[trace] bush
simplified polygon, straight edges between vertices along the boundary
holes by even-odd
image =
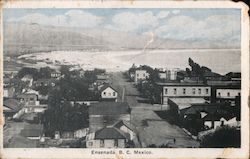
[[[234,127],[225,126],[220,128],[219,128],[213,133],[211,133],[205,136],[204,137],[201,142],[201,144],[200,146],[204,148],[222,148],[235,147],[239,148],[241,143],[240,140],[241,139],[240,134],[240,130]]]

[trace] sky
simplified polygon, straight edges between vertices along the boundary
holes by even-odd
[[[76,27],[89,28],[106,29],[142,35],[153,35],[161,38],[168,39],[198,41],[222,41],[228,43],[232,43],[232,45],[240,45],[240,35],[241,31],[240,20],[240,9],[159,9],[156,8],[152,9],[125,9],[127,8],[113,9],[107,9],[4,9],[4,23],[36,23],[41,25],[50,26]]]

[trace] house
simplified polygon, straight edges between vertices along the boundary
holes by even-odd
[[[216,89],[216,98],[219,99],[234,99],[238,96],[241,96],[241,89],[237,89],[231,88],[233,89],[227,88],[220,88]]]
[[[38,105],[38,95],[35,93],[27,93],[29,94],[24,93],[26,94],[21,94],[16,97],[20,100],[20,102],[25,104],[26,105]]]
[[[177,80],[177,73],[181,70],[178,68],[174,68],[170,69],[166,69],[166,79],[169,80]]]
[[[35,124],[32,124],[25,126],[23,130],[21,130],[20,135],[29,139],[34,140],[40,140],[43,135],[43,127],[44,126]]]
[[[96,79],[95,84],[98,86],[106,84],[110,84],[110,81],[108,80],[108,76],[104,74],[99,74],[101,75],[96,75]]]
[[[46,86],[44,87],[49,86],[50,86],[54,87],[56,82],[54,79],[38,79],[38,80],[34,82],[34,85],[37,87]]]
[[[7,77],[3,77],[3,86],[5,87],[9,87],[11,84],[11,79]]]
[[[121,121],[117,121],[113,126],[114,127],[128,134],[129,134],[129,139],[132,141],[135,137],[136,136],[135,129],[130,123],[126,121],[120,120]]]
[[[100,95],[101,101],[112,101],[117,102],[118,93],[117,92],[112,86],[105,84],[107,85],[102,86],[100,90]]]
[[[159,70],[158,73],[158,77],[161,79],[167,79],[167,75],[166,71]]]
[[[218,127],[225,126],[223,125],[235,126],[239,126],[239,121],[236,120],[236,117],[227,115],[215,114],[209,114],[207,115],[203,118],[204,124],[205,127],[209,129],[216,129]]]
[[[178,107],[178,109],[179,111],[183,109],[188,108],[192,106],[192,104],[203,104],[207,102],[209,102],[203,98],[168,98],[168,104],[171,108],[171,106],[174,107]]]
[[[25,105],[24,108],[25,113],[42,113],[46,110],[48,109],[48,105],[46,104],[39,104],[39,103],[36,105],[32,105],[28,104],[30,105]]]
[[[3,97],[6,98],[13,98],[15,94],[15,88],[13,87],[4,87],[3,92]]]
[[[128,136],[122,131],[114,127],[106,127],[101,129],[100,129],[95,132],[89,134],[86,138],[86,147],[89,148],[125,148],[127,143],[129,140]]]
[[[241,81],[241,73],[239,72],[230,72],[225,75],[225,76],[228,80],[235,81]]]
[[[201,83],[186,83],[182,82],[184,83],[155,83],[162,88],[162,95],[161,93],[162,99],[162,104],[167,104],[168,100],[168,98],[210,98],[211,94],[211,90],[210,86],[205,85]]]
[[[26,75],[20,79],[22,80],[20,81],[27,82],[29,87],[31,87],[33,83],[33,77],[30,75]]]
[[[51,77],[53,78],[57,78],[61,77],[61,73],[58,71],[55,71],[51,72]]]
[[[124,120],[125,121],[130,122],[130,109],[128,104],[124,102],[100,102],[89,106],[89,124],[90,132],[94,132],[106,126],[112,125],[116,122],[120,120]]]
[[[135,71],[135,75],[134,82],[136,83],[140,83],[138,82],[143,81],[147,79],[148,77],[149,79],[149,73],[147,73],[147,71],[142,69],[138,69],[136,70]]]

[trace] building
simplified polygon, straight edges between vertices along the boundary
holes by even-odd
[[[89,106],[89,122],[90,132],[94,132],[107,126],[113,125],[116,122],[122,120],[129,122],[130,122],[130,109],[128,104],[124,102],[99,102],[101,103],[96,103],[92,105]]]
[[[225,76],[228,80],[233,81],[241,81],[241,73],[239,72],[230,72],[225,75]]]
[[[101,86],[100,93],[101,101],[112,101],[117,102],[118,93],[117,92],[112,86],[106,84],[106,86],[105,84],[102,88]]]
[[[89,148],[125,148],[129,139],[126,133],[114,127],[105,127],[93,133],[88,134],[86,138],[86,147]]]
[[[201,83],[158,83],[156,84],[162,88],[162,95],[161,93],[162,99],[162,104],[167,104],[168,100],[168,98],[206,98],[210,98],[211,94],[211,90],[210,86],[205,85]]]
[[[171,106],[174,107],[178,107],[179,112],[180,110],[188,108],[192,106],[192,104],[203,104],[207,102],[209,102],[203,98],[168,98],[168,104],[171,108]]]
[[[49,86],[50,86],[54,87],[56,82],[55,79],[39,79],[36,81],[34,81],[34,85],[37,87],[46,86],[44,87]]]
[[[174,68],[170,69],[166,69],[166,74],[167,80],[177,80],[177,74],[179,70],[180,72],[180,69],[178,68]]]
[[[24,112],[27,113],[42,113],[46,110],[48,109],[48,105],[46,104],[42,104],[38,103],[37,105],[25,105],[24,108]]]
[[[236,117],[225,115],[220,115],[218,114],[216,115],[209,114],[207,115],[203,118],[204,124],[204,126],[208,129],[216,129],[218,127],[225,126],[223,125],[234,126],[239,126],[239,121],[236,120]]]
[[[146,70],[138,69],[136,70],[135,71],[135,75],[134,82],[136,83],[140,83],[138,82],[143,81],[147,79],[148,77],[149,79],[149,72],[148,74]]]
[[[167,75],[166,71],[160,70],[158,72],[158,77],[163,80],[167,79]]]
[[[135,137],[136,136],[135,129],[130,123],[126,121],[120,120],[121,121],[117,121],[113,126],[114,127],[128,134],[129,134],[129,139],[132,141]]]
[[[106,84],[110,84],[110,81],[108,80],[108,76],[104,74],[99,74],[101,75],[96,75],[96,79],[95,84],[98,86]]]
[[[3,92],[3,97],[6,98],[13,98],[15,94],[15,88],[13,87],[4,87]]]
[[[38,105],[38,95],[34,93],[31,93],[27,94],[21,94],[16,97],[20,100],[20,102],[25,104],[26,105]]]
[[[33,77],[30,75],[26,75],[20,79],[22,80],[20,81],[27,82],[29,87],[31,87],[33,83]]]
[[[61,73],[58,71],[55,71],[51,72],[51,77],[53,78],[57,78],[61,77]]]

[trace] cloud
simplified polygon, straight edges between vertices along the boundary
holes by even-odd
[[[148,12],[137,13],[127,12],[119,13],[113,16],[111,25],[108,25],[108,28],[127,32],[131,31],[135,31],[139,29],[144,30],[148,28],[156,27],[159,24],[158,19],[151,11],[146,11]]]
[[[198,20],[193,18],[189,16],[185,16],[179,15],[181,16],[176,16],[172,17],[164,24],[160,26],[156,29],[155,30],[156,35],[160,37],[173,39],[184,40],[202,40],[215,41],[228,39],[229,41],[231,38],[238,39],[240,38],[240,28],[239,17],[232,15],[216,15],[210,16],[207,18],[203,20]]]
[[[70,10],[64,14],[60,15],[49,16],[44,14],[36,13],[29,14],[19,18],[11,18],[6,21],[10,22],[14,22],[31,23],[36,23],[41,25],[56,26],[63,26],[82,27],[93,27],[97,26],[101,24],[103,20],[103,17],[101,17],[94,15],[90,13],[79,10]]]

